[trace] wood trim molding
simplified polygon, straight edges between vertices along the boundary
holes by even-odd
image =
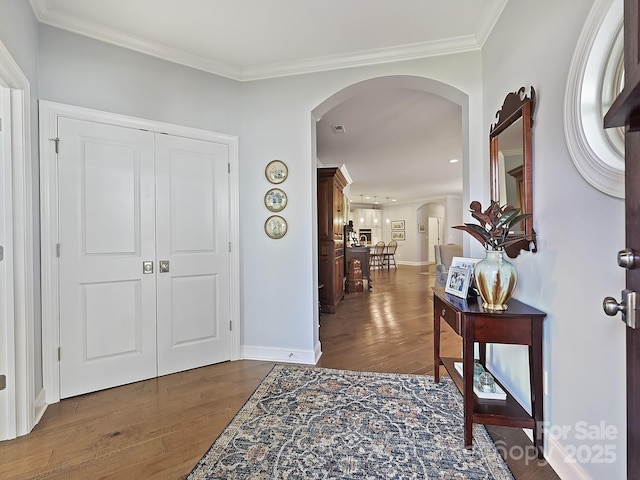
[[[35,358],[34,354],[35,302],[35,278],[33,249],[34,243],[34,233],[32,201],[32,188],[33,184],[31,142],[31,103],[30,82],[4,45],[0,41],[0,84],[10,89],[11,109],[10,128],[11,132],[12,180],[12,217],[11,232],[13,245],[10,286],[13,294],[13,322],[7,336],[4,340],[7,352],[14,352],[8,357],[7,373],[9,373],[7,393],[7,400],[10,404],[8,418],[1,418],[9,422],[8,439],[28,433],[35,424]]]

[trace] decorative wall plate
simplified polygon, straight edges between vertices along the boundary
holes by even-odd
[[[288,175],[288,168],[285,163],[279,160],[273,160],[266,166],[265,171],[265,176],[269,182],[275,184],[279,184],[285,181]]]
[[[267,235],[271,238],[275,239],[279,239],[283,237],[287,232],[287,223],[285,219],[280,216],[275,215],[268,218],[265,222],[264,228]]]
[[[282,190],[278,188],[273,188],[267,192],[264,198],[264,202],[267,209],[273,212],[277,212],[281,211],[286,207],[288,199],[286,193]]]

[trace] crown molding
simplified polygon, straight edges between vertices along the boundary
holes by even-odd
[[[29,0],[37,20],[41,23],[172,62],[238,81],[250,81],[340,69],[419,59],[450,54],[480,50],[508,1],[503,0],[486,14],[476,33],[472,35],[437,41],[364,51],[342,55],[320,57],[289,62],[250,66],[245,68],[240,68],[181,50],[91,22],[66,14],[57,12],[52,8],[51,0]]]
[[[247,81],[326,71],[418,59],[443,55],[479,50],[481,47],[474,36],[465,36],[446,40],[364,51],[342,55],[329,56],[307,59],[301,61],[273,64],[243,68],[241,80]]]
[[[52,9],[50,0],[29,0],[38,22],[111,44],[132,50],[158,58],[236,80],[241,80],[241,73],[239,69],[201,56],[196,55],[156,42],[132,35],[69,15],[58,12]]]
[[[507,4],[509,0],[501,0],[500,2],[490,5],[488,12],[484,15],[475,33],[475,37],[481,49],[483,47],[491,32],[495,26]]]

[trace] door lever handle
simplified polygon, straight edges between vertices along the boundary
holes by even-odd
[[[168,260],[161,260],[159,263],[159,269],[160,273],[166,273],[170,271],[169,264],[170,266],[170,261]]]
[[[143,274],[153,274],[153,261],[143,261]]]
[[[629,328],[636,329],[640,323],[639,319],[640,313],[637,309],[637,293],[626,289],[622,291],[622,301],[618,303],[613,297],[606,297],[603,301],[603,308],[606,315],[614,316],[622,312],[622,320]]]

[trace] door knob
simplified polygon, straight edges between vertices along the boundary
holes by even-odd
[[[622,291],[622,301],[618,303],[613,297],[606,297],[603,301],[603,308],[606,315],[614,316],[622,312],[622,320],[629,328],[636,329],[640,323],[638,317],[639,317],[639,313],[636,307],[637,303],[637,293],[626,289]]]
[[[631,269],[635,268],[636,264],[640,262],[640,256],[632,249],[628,248],[618,252],[617,257],[617,261],[619,266],[627,269]]]

